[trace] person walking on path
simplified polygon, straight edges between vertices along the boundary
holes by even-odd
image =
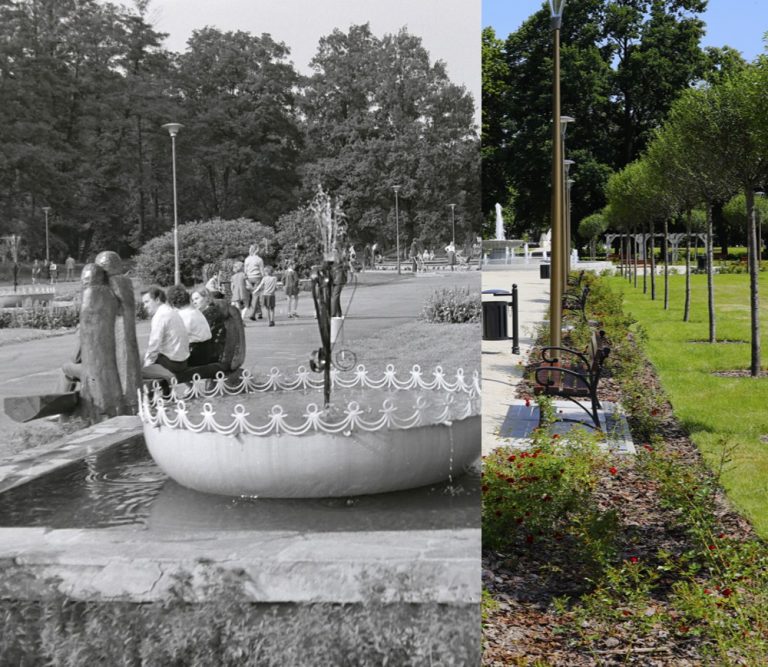
[[[294,267],[294,262],[289,262],[283,277],[283,281],[284,289],[287,300],[287,306],[288,318],[298,318],[297,310],[298,306],[299,284],[299,280]]]
[[[32,267],[32,285],[38,284],[42,271],[41,265],[38,259],[34,259]]]
[[[332,270],[333,286],[331,301],[331,317],[342,317],[343,315],[341,304],[341,292],[347,281],[348,272],[346,255],[343,250],[334,249],[334,261]]]
[[[263,302],[266,309],[270,327],[275,326],[274,318],[275,304],[275,296],[277,284],[277,279],[273,274],[273,270],[271,266],[267,266],[264,270],[264,275],[259,283],[254,290],[254,295],[263,294]]]
[[[454,271],[454,268],[456,260],[456,249],[452,240],[445,249],[448,261],[451,271]]]
[[[372,264],[372,253],[370,244],[366,243],[363,250],[362,270],[363,272],[367,269],[371,268]]]
[[[70,254],[65,261],[66,276],[66,280],[70,281],[74,279],[75,260]]]
[[[377,269],[376,265],[379,258],[379,250],[378,243],[374,243],[371,249],[372,265],[373,269]]]
[[[411,262],[412,271],[415,276],[418,269],[418,248],[417,244],[416,239],[413,239],[412,243],[409,250],[409,258]]]
[[[49,265],[49,269],[50,283],[52,284],[56,283],[58,276],[58,265],[52,261]]]
[[[246,277],[243,268],[243,263],[239,261],[233,264],[233,273],[231,277],[231,305],[235,306],[241,313],[242,317],[250,301],[250,295],[248,291]]]
[[[244,266],[244,272],[250,288],[252,291],[249,306],[251,320],[259,319],[263,318],[260,299],[258,294],[255,289],[261,281],[264,274],[264,262],[259,253],[259,248],[257,244],[250,245],[249,256],[245,259]]]

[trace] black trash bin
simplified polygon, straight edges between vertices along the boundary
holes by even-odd
[[[546,264],[542,263],[541,265],[540,263],[540,279],[549,279],[550,277],[550,264]]]
[[[482,303],[483,325],[483,340],[501,340],[507,338],[507,302],[501,301],[485,301]]]
[[[707,267],[707,260],[706,255],[701,255],[697,256],[697,269],[701,271],[705,271]]]

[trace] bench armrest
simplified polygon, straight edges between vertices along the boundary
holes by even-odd
[[[591,365],[587,356],[583,353],[566,347],[546,346],[541,349],[541,356],[543,361],[547,363],[553,363],[558,361],[559,357],[548,356],[548,351],[560,351],[576,357],[587,367]]]

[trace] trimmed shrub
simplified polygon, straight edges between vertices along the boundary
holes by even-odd
[[[25,328],[46,329],[75,328],[79,322],[79,310],[77,306],[52,307],[44,306],[14,310],[6,310],[0,311],[0,328]]]
[[[458,323],[477,322],[481,321],[482,308],[479,294],[471,292],[469,288],[444,288],[436,290],[427,300],[421,314],[421,318],[429,322],[438,323]]]
[[[249,246],[254,243],[261,244],[265,262],[272,263],[275,255],[274,230],[258,222],[243,218],[235,220],[225,220],[197,221],[178,226],[181,282],[190,285],[200,281],[204,264],[214,264],[228,258],[243,259],[248,255]],[[168,232],[151,240],[143,246],[136,258],[136,273],[144,284],[172,285],[173,281],[174,261],[173,232]]]

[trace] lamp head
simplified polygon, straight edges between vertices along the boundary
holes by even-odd
[[[392,188],[396,195],[398,193],[401,187],[400,185],[393,185]]]
[[[43,212],[47,214],[51,209],[51,207],[49,206],[44,206],[40,208],[42,208]]]
[[[566,0],[549,0],[551,15],[551,26],[552,30],[559,30],[561,26],[563,12]]]
[[[175,137],[178,133],[179,129],[183,127],[183,125],[179,123],[172,123],[174,122],[162,125],[162,128],[167,129],[171,137]]]

